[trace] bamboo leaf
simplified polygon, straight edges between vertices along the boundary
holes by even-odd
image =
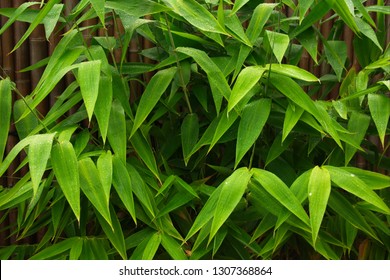
[[[103,191],[107,198],[109,198],[110,194],[111,184],[112,186],[113,169],[112,156],[111,151],[107,150],[109,151],[103,151],[103,152],[99,157],[97,161],[97,169],[101,183],[102,187],[102,191]]]
[[[34,141],[30,142],[28,153],[29,165],[33,187],[34,196],[37,194],[38,188],[41,182],[42,177],[46,169],[47,162],[51,154],[52,144],[55,133],[49,134],[35,135],[38,137],[34,137]]]
[[[365,136],[370,123],[371,118],[368,116],[364,114],[356,112],[352,112],[352,113],[348,122],[348,130],[352,133],[354,134],[353,140],[356,141],[356,144],[358,147]],[[348,164],[356,152],[357,148],[347,144],[345,150],[345,165],[349,165]]]
[[[78,162],[80,177],[80,185],[83,192],[95,208],[104,218],[111,227],[112,225],[109,207],[109,198],[106,193],[103,189],[102,183],[100,179],[99,173],[94,163],[91,158],[87,157],[82,159]]]
[[[379,173],[371,171],[353,167],[339,167],[342,169],[347,171],[348,172],[353,174],[363,181],[363,182],[373,190],[386,188],[390,186],[390,180],[389,176]]]
[[[248,92],[256,85],[261,78],[266,69],[262,67],[256,66],[250,66],[252,67],[247,67],[242,70],[238,76],[231,93],[228,103],[228,112],[230,112],[236,105],[239,101],[243,99]]]
[[[303,0],[298,3],[299,10],[299,14],[300,22],[300,24],[305,17],[307,12],[311,6],[313,4],[314,0]]]
[[[17,43],[11,52],[13,52],[20,47],[25,40],[29,37],[34,30],[44,19],[47,15],[52,9],[54,5],[59,3],[61,1],[59,0],[49,0],[45,5],[43,9],[40,10],[37,16],[23,35]]]
[[[316,76],[309,72],[301,68],[294,65],[284,64],[270,64],[272,65],[267,64],[265,67],[266,69],[270,68],[271,72],[280,74],[293,78],[309,82],[320,82],[320,81]]]
[[[184,18],[192,25],[203,31],[213,33],[226,34],[226,31],[224,29],[210,12],[204,7],[195,0],[163,0],[163,2],[175,12]]]
[[[97,217],[100,225],[108,238],[114,247],[123,259],[126,260],[127,256],[124,236],[123,234],[123,230],[117,216],[112,206],[109,210],[109,214],[111,218],[112,223],[107,223],[107,220],[100,215],[99,211],[95,211]]]
[[[331,180],[337,185],[348,192],[375,206],[379,208],[383,213],[388,214],[390,213],[390,209],[380,197],[360,179],[353,173],[350,173],[348,170],[337,167],[331,166],[323,166],[330,172]]]
[[[277,5],[278,4],[270,3],[263,3],[259,5],[258,5],[253,12],[252,16],[250,21],[246,32],[248,37],[252,44],[254,44],[257,39],[260,35],[273,10]]]
[[[55,28],[60,18],[62,11],[64,7],[64,4],[55,4],[53,7],[45,17],[43,20],[43,22],[45,30],[45,34],[46,40],[50,40],[49,39]]]
[[[12,103],[11,82],[9,78],[4,79],[0,81],[0,138],[0,163],[2,162],[7,142],[11,119]]]
[[[368,103],[371,115],[377,129],[379,136],[381,142],[383,147],[385,146],[385,138],[386,132],[388,125],[390,113],[390,98],[384,95],[376,94],[368,94]]]
[[[88,114],[89,121],[91,121],[99,91],[100,70],[101,66],[101,60],[93,61],[84,62],[79,65],[78,77],[78,81],[80,86],[80,90],[83,97],[85,106]]]
[[[210,85],[213,95],[213,97],[217,113],[219,113],[221,108],[222,102],[223,97],[228,100],[231,94],[231,90],[229,85],[224,75],[220,69],[210,58],[204,51],[199,50],[192,48],[188,48],[180,47],[175,50],[181,53],[185,54],[192,57],[201,68],[206,72]]]
[[[307,51],[315,62],[317,65],[318,63],[317,55],[318,53],[318,41],[317,36],[315,32],[312,28],[309,28],[297,36],[298,40]]]
[[[159,71],[157,74],[156,73],[150,81],[141,97],[135,117],[134,123],[130,136],[131,138],[137,130],[141,125],[158,102],[165,91],[171,82],[176,72],[176,67],[172,67],[164,70]]]
[[[236,111],[232,111],[231,113],[227,113],[225,108],[225,110],[221,113],[221,118],[220,118],[215,130],[214,133],[213,137],[211,141],[210,146],[208,150],[210,152],[211,150],[214,146],[229,129],[234,123],[238,117],[238,115]]]
[[[183,158],[185,159],[185,163],[188,164],[188,160],[190,153],[194,147],[198,140],[199,134],[199,122],[198,117],[196,113],[191,113],[193,114],[189,114],[185,117],[181,126],[181,138],[182,144]]]
[[[79,240],[79,237],[72,237],[64,240],[48,247],[36,254],[31,257],[30,260],[46,260],[51,259],[62,254],[63,254],[68,251],[72,248],[73,244]]]
[[[173,238],[167,234],[163,232],[161,235],[161,244],[168,253],[172,258],[174,260],[186,260],[188,259],[180,243],[178,242]]]
[[[144,16],[162,12],[170,10],[165,6],[150,0],[137,1],[119,0],[114,1],[105,1],[105,7],[109,9],[113,9],[115,10],[122,11],[128,14],[139,18]]]
[[[268,45],[269,48],[271,49],[279,63],[281,63],[284,55],[289,45],[290,40],[288,35],[272,31],[266,30],[265,41]]]
[[[154,257],[160,245],[161,241],[161,233],[157,232],[153,234],[146,245],[143,251],[142,258],[142,260],[152,260]]]
[[[104,143],[105,143],[107,135],[109,124],[110,118],[110,114],[112,103],[113,92],[112,87],[112,78],[110,77],[102,76],[100,79],[99,91],[95,106],[94,113],[96,117],[99,127],[100,132]]]
[[[339,81],[341,81],[341,77],[345,68],[344,66],[348,56],[347,55],[347,47],[345,42],[343,41],[327,41],[325,45],[325,54],[327,58],[329,63],[332,67],[335,72],[337,77]]]
[[[331,189],[331,185],[330,176],[329,172],[325,169],[324,169],[317,166],[312,169],[309,181],[308,188],[309,209],[311,226],[312,230],[312,236],[313,244],[316,244],[316,242],[320,228],[325,212]]]
[[[127,146],[126,124],[125,115],[124,109],[119,101],[115,99],[112,103],[111,110],[109,118],[109,124],[107,132],[107,136],[111,147],[115,154],[124,162],[126,162]]]
[[[38,4],[40,2],[25,2],[27,3],[23,3],[17,7],[18,8],[12,11],[14,12],[7,17],[9,17],[8,21],[4,24],[0,30],[0,35],[4,33],[16,20],[20,20],[19,18],[27,8],[31,7],[30,6]]]
[[[261,99],[250,103],[245,106],[242,112],[241,119],[238,130],[236,150],[235,168],[250,148],[257,140],[269,116],[271,109],[271,99]]]
[[[293,137],[287,137],[282,143],[282,134],[278,134],[277,136],[272,143],[272,144],[268,152],[265,165],[266,166],[274,160],[286,150],[289,146],[293,139]]]
[[[210,232],[209,243],[215,235],[219,229],[225,222],[233,211],[241,199],[247,187],[247,185],[251,177],[251,172],[246,168],[239,168],[223,182],[217,187],[222,189],[221,190],[220,194],[219,194],[215,209]]]
[[[234,3],[233,10],[232,8],[231,14],[236,14],[238,10],[240,10],[244,5],[250,1],[251,0],[236,0]]]
[[[277,176],[270,172],[265,170],[257,169],[253,169],[253,177],[256,181],[260,183],[262,187],[280,203],[292,213],[296,216],[307,225],[311,225],[310,224],[309,218],[296,196],[292,192]]]
[[[72,145],[69,141],[64,140],[53,146],[51,153],[51,161],[54,173],[63,192],[75,215],[78,221],[80,221],[80,190],[79,173],[76,154]]]
[[[351,12],[349,8],[346,0],[339,1],[329,0],[325,0],[331,4],[332,8],[343,20],[351,29],[355,34],[359,35],[360,31],[359,28],[354,20],[354,16]]]
[[[125,207],[130,214],[136,224],[136,217],[134,201],[133,196],[132,183],[124,162],[117,155],[113,155],[113,185],[119,197],[123,203]]]
[[[103,26],[105,26],[105,0],[90,0],[92,7],[95,11],[99,18]]]
[[[301,117],[304,111],[301,107],[297,106],[292,105],[294,104],[289,103],[289,104],[286,111],[283,125],[282,142],[284,142],[284,141],[294,127]]]

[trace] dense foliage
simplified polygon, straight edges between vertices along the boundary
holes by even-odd
[[[390,171],[390,159],[386,156],[390,102],[389,95],[390,49],[386,42],[387,33],[386,18],[390,10],[382,0],[367,8],[360,0],[346,1],[282,1],[271,3],[255,0],[81,0],[68,14],[60,0],[27,2],[19,7],[0,10],[10,20],[0,29],[0,35],[15,21],[28,21],[30,26],[15,48],[19,48],[39,24],[44,24],[47,38],[55,30],[64,34],[51,56],[24,70],[45,67],[41,80],[31,93],[12,104],[12,95],[18,95],[18,90],[9,78],[3,77],[0,84],[0,177],[23,150],[28,155],[20,167],[28,166],[28,171],[13,187],[0,189],[1,222],[16,208],[17,218],[11,236],[21,240],[45,228],[45,234],[38,244],[20,243],[0,249],[0,258],[7,259],[271,259],[351,258],[390,259],[390,178],[384,174]],[[63,92],[47,114],[41,115],[36,108],[46,98],[65,75],[73,75],[75,79]],[[315,64],[330,64],[330,72],[319,77],[298,66],[304,52],[309,54]],[[354,32],[354,51],[358,62],[353,68],[347,58],[346,42],[340,39],[340,33],[346,25]],[[149,40],[154,47],[139,50],[140,62],[128,61],[129,45],[134,41]],[[10,123],[15,123],[20,141],[7,155],[5,151]],[[327,38],[320,31],[329,11],[335,23]],[[376,171],[359,169],[356,165],[357,154],[369,162]],[[107,25],[113,25],[115,30],[112,35],[107,32]],[[374,137],[379,137],[379,147],[369,141]],[[96,17],[99,24],[85,24]],[[141,92],[130,90],[136,84]],[[31,9],[36,4],[41,4],[40,9]],[[337,97],[329,98],[336,89]],[[94,35],[90,41],[84,34]],[[284,14],[287,7],[292,16]]]

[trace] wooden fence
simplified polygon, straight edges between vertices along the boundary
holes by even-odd
[[[16,84],[16,86],[22,95],[26,95],[30,93],[37,84],[43,72],[42,68],[27,72],[21,72],[19,71],[37,62],[51,54],[60,38],[60,34],[53,33],[49,40],[46,40],[43,26],[39,26],[31,35],[27,41],[16,51],[11,53],[13,48],[28,28],[28,23],[20,22],[16,22],[3,34],[0,37],[0,77],[9,76]],[[29,242],[33,243],[42,237],[42,233],[22,241],[18,241],[7,238],[13,229],[12,226],[15,222],[17,218],[16,212],[8,216],[10,217],[1,223],[1,218],[3,213],[0,212],[0,246],[8,245],[17,242]],[[313,73],[318,77],[330,72],[330,67],[327,63],[323,63],[317,66],[307,53],[304,54],[300,62],[300,67],[304,68]],[[58,96],[72,80],[72,76],[66,76],[53,91],[51,95],[37,108],[41,113],[45,114]],[[0,178],[0,185],[6,187],[12,187],[25,170],[21,170],[15,173],[14,172],[23,158],[22,154],[19,159],[15,160],[13,164],[4,176]],[[352,43],[354,36],[353,32],[346,26],[339,39],[344,40],[347,44],[348,55],[350,63],[349,67],[359,67],[354,54]],[[18,141],[17,135],[14,127],[12,125],[9,135],[6,151],[7,154]],[[18,7],[27,0],[0,0],[0,8]],[[133,42],[128,55],[130,61],[134,62],[138,61],[139,43]],[[321,31],[326,39],[329,34],[334,22],[332,19],[321,25]],[[67,14],[79,1],[77,0],[63,0]],[[360,168],[368,168],[367,164],[362,158],[357,161]],[[151,48],[151,43],[146,41],[141,41],[141,48]],[[373,0],[368,0],[365,5],[375,5],[377,1]],[[2,27],[8,18],[1,16],[0,21]],[[336,97],[338,93],[337,88],[332,92],[331,97]],[[287,8],[284,13],[291,15],[291,11]],[[387,35],[387,41],[390,41],[390,32]],[[375,143],[379,143],[377,139],[370,139]],[[387,26],[389,26],[389,17],[387,17]],[[132,92],[136,92],[137,88],[133,88]],[[109,28],[109,31],[112,35],[113,30]],[[139,84],[135,84],[134,87],[139,86]],[[93,22],[88,22],[88,24],[93,24]],[[264,1],[267,2],[276,2],[274,1]]]

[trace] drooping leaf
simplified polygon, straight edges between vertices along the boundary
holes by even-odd
[[[75,241],[76,243],[79,238],[80,237],[72,237],[64,240],[48,247],[34,255],[29,259],[32,260],[48,260],[60,255],[63,254],[71,249]]]
[[[268,46],[275,56],[278,62],[281,63],[284,55],[289,45],[290,41],[289,37],[288,35],[272,31],[266,30],[266,36],[265,36]]]
[[[386,204],[381,197],[380,197],[360,179],[353,173],[350,173],[348,170],[337,167],[327,165],[323,167],[329,171],[332,181],[337,185],[348,192],[375,206],[379,209],[384,213],[389,214],[390,212],[390,208]]]
[[[271,110],[271,99],[261,99],[250,103],[246,105],[242,111],[241,119],[238,130],[236,150],[236,154],[235,167],[236,167],[246,153],[255,142],[259,136],[267,120]]]
[[[105,26],[105,0],[90,0],[92,7],[95,11],[99,18],[103,26]]]
[[[246,3],[250,1],[251,0],[238,0],[234,2],[234,4],[233,8],[231,12],[233,14],[237,13],[237,11],[241,9]]]
[[[99,157],[97,161],[97,169],[101,183],[102,187],[102,191],[103,191],[107,198],[109,198],[110,194],[111,184],[112,186],[113,169],[112,156],[111,151],[107,150],[109,151],[104,151]]]
[[[271,3],[261,3],[263,4],[258,5],[253,12],[252,16],[250,21],[246,32],[248,37],[252,44],[254,44],[257,39],[260,35],[267,21],[272,13],[273,9],[277,6],[277,4]]]
[[[301,117],[303,112],[302,108],[298,106],[294,106],[293,104],[289,103],[289,104],[286,111],[283,125],[282,142],[284,142],[284,141]]]
[[[350,173],[353,174],[363,181],[363,182],[373,190],[377,190],[386,188],[390,186],[390,180],[389,176],[379,173],[354,167],[339,167],[344,170],[345,170]]]
[[[208,32],[215,33],[226,34],[224,28],[207,9],[195,0],[164,0],[162,1],[176,13],[180,15],[188,21],[192,25],[203,31]]]
[[[43,175],[46,169],[47,162],[50,156],[51,152],[53,139],[55,134],[42,134],[34,138],[34,140],[30,143],[28,152],[29,166],[31,175],[31,179],[33,186],[34,196],[37,194],[38,188],[41,181]]]
[[[345,63],[347,59],[347,47],[345,42],[343,41],[330,41],[330,40],[326,42],[325,47],[325,53],[329,63],[332,67],[335,72],[338,79],[340,82],[343,72]]]
[[[361,142],[365,136],[370,123],[370,117],[364,114],[357,112],[352,112],[352,113],[348,122],[348,129],[351,133],[355,134],[353,136],[354,141],[356,141],[356,145],[360,145]],[[357,148],[347,144],[345,150],[345,165],[349,165],[348,164],[356,152]]]
[[[307,215],[300,202],[292,192],[277,176],[270,172],[265,170],[259,169],[253,169],[253,177],[256,181],[260,183],[262,187],[280,203],[292,213],[305,223],[305,224],[310,225],[309,217]]]
[[[100,79],[99,91],[96,102],[94,111],[99,127],[100,132],[104,143],[106,140],[109,124],[111,108],[112,104],[113,93],[112,88],[112,78],[110,77],[102,76]]]
[[[383,147],[385,146],[385,136],[388,125],[390,114],[390,98],[384,95],[376,94],[368,94],[368,103],[372,118],[378,131],[379,137]]]
[[[135,223],[136,221],[136,217],[134,201],[133,197],[132,184],[129,174],[126,168],[125,163],[121,161],[120,157],[113,155],[113,185],[125,207],[132,217]]]
[[[11,119],[12,100],[11,87],[11,82],[9,78],[0,81],[0,137],[0,163],[2,162],[5,149],[8,138],[9,131]]]
[[[266,69],[263,67],[255,66],[251,66],[243,69],[238,76],[231,93],[228,103],[228,112],[230,112],[240,100],[244,98],[247,93],[252,89],[262,76]]]
[[[104,218],[111,227],[112,224],[109,207],[109,198],[103,188],[102,184],[97,167],[90,157],[79,160],[78,164],[80,176],[80,186],[83,192],[95,208]]]
[[[101,63],[100,59],[95,61],[90,61],[81,63],[79,67],[78,76],[78,81],[80,86],[81,94],[82,94],[88,115],[89,121],[91,121],[99,91],[100,71],[101,67]]]
[[[107,132],[107,136],[111,147],[116,155],[124,162],[126,162],[127,146],[126,124],[125,113],[120,101],[115,99],[112,103],[111,110],[109,117],[109,124]]]
[[[307,51],[315,62],[317,64],[318,64],[318,60],[317,56],[318,52],[318,41],[317,36],[313,29],[309,28],[303,32],[298,36],[297,37],[298,40]]]
[[[60,18],[62,11],[64,7],[64,4],[55,4],[53,7],[45,17],[42,21],[45,29],[45,34],[46,40],[50,40],[49,39],[55,28],[60,20]]]
[[[214,146],[221,138],[231,127],[234,123],[238,117],[237,111],[233,111],[227,114],[226,109],[221,113],[221,117],[215,130],[208,151],[212,151],[211,150]]]
[[[79,173],[77,159],[73,146],[70,142],[65,140],[56,144],[52,147],[51,156],[51,161],[54,173],[61,188],[77,219],[80,220],[80,190]]]
[[[190,153],[198,140],[199,132],[199,122],[198,117],[196,113],[192,113],[194,114],[189,114],[185,117],[181,126],[181,137],[182,145],[183,157],[185,160],[186,164],[188,163],[187,159]]]
[[[312,169],[309,181],[308,188],[309,209],[311,226],[312,230],[312,234],[313,244],[316,244],[316,242],[320,228],[325,212],[331,189],[331,184],[329,172],[325,169],[324,169],[317,166]]]
[[[246,168],[239,168],[223,182],[219,186],[221,189],[215,209],[210,232],[209,241],[213,238],[219,229],[225,222],[233,211],[242,197],[247,187],[247,185],[251,177],[251,172]]]
[[[173,238],[169,235],[163,232],[161,235],[161,244],[168,253],[172,258],[174,260],[184,260],[188,259],[180,243],[178,242]]]
[[[141,97],[135,117],[134,123],[130,136],[131,138],[137,130],[141,125],[158,102],[162,95],[165,91],[171,82],[176,72],[176,67],[172,67],[164,70],[162,70],[155,74],[148,84],[144,92]]]
[[[270,65],[268,64],[264,67],[267,69],[271,69],[271,73],[272,72],[284,75],[293,78],[309,82],[319,82],[319,79],[314,75],[306,70],[301,68],[294,65],[284,64],[274,64]]]

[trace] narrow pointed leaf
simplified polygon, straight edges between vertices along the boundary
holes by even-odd
[[[102,76],[100,79],[99,91],[95,106],[94,114],[95,114],[99,127],[100,132],[104,143],[106,140],[109,124],[113,93],[112,88],[112,78],[110,77]]]
[[[271,99],[261,99],[250,103],[245,106],[242,112],[241,119],[238,130],[236,150],[236,155],[235,168],[243,157],[254,143],[255,143],[259,136],[269,116],[271,109]]]
[[[271,68],[271,72],[272,72],[284,75],[292,78],[301,80],[309,82],[319,82],[319,80],[316,76],[309,72],[301,68],[294,65],[284,64],[272,64],[271,67],[268,63],[265,67],[267,69]]]
[[[187,159],[198,140],[199,134],[199,122],[198,117],[196,113],[191,113],[193,114],[189,114],[185,117],[181,126],[181,140],[182,144],[183,158]],[[189,162],[186,159],[186,164]]]
[[[311,226],[312,230],[312,234],[313,244],[316,244],[316,242],[320,228],[325,212],[331,189],[331,184],[329,172],[325,169],[316,166],[312,170],[309,181],[308,188],[309,209]]]
[[[226,31],[224,29],[210,12],[203,6],[195,0],[163,0],[163,2],[167,4],[167,6],[171,8],[174,12],[180,15],[188,21],[192,25],[198,28],[203,31],[207,32],[216,33],[226,34]]]
[[[286,111],[283,126],[282,142],[283,142],[294,127],[299,120],[302,115],[303,111],[302,107],[291,105],[293,104],[289,104]]]
[[[382,199],[369,187],[360,179],[353,173],[350,173],[348,170],[337,167],[331,166],[324,166],[329,172],[331,176],[331,180],[337,185],[348,192],[375,206],[379,208],[383,213],[390,214],[390,209]]]
[[[390,177],[386,175],[379,173],[354,167],[341,167],[341,169],[346,170],[346,171],[355,175],[360,179],[372,189],[374,190],[378,189],[382,189],[386,188],[390,186]]]
[[[384,95],[376,94],[368,94],[368,103],[372,118],[378,131],[379,137],[383,147],[385,146],[385,137],[390,115],[390,98]]]
[[[210,232],[209,241],[213,238],[219,229],[225,222],[233,211],[241,199],[247,187],[247,185],[251,177],[251,172],[246,168],[239,168],[222,183],[220,184],[218,188],[222,188],[218,198],[214,212],[214,215],[212,223]]]
[[[237,11],[241,9],[246,3],[250,1],[251,0],[236,0],[234,4],[233,8],[231,12],[233,14],[237,13]]]
[[[250,66],[252,67],[247,67],[242,70],[238,76],[231,93],[228,103],[228,112],[230,112],[241,99],[245,97],[245,96],[255,85],[259,81],[266,69],[262,67],[254,66]]]
[[[95,208],[104,218],[111,227],[112,225],[109,208],[109,198],[103,190],[102,183],[100,179],[99,173],[92,159],[88,157],[80,160],[78,164],[79,164],[80,181],[80,185],[83,192]]]
[[[105,1],[105,8],[112,9],[125,12],[127,14],[135,17],[140,18],[146,15],[149,15],[166,11],[169,11],[169,8],[156,2],[149,0],[138,1],[118,0],[113,1]]]
[[[111,110],[109,118],[109,124],[107,132],[107,136],[111,147],[115,154],[124,162],[126,162],[127,146],[126,124],[125,113],[123,108],[121,104],[117,99],[112,102]]]
[[[159,100],[171,82],[176,72],[176,67],[172,67],[164,70],[159,71],[157,74],[156,73],[150,81],[141,97],[135,117],[134,124],[131,132],[130,137],[134,135],[135,131],[140,127]]]
[[[48,14],[47,14],[43,20],[43,24],[45,29],[45,34],[46,40],[49,40],[50,37],[58,23],[61,15],[61,13],[64,7],[64,4],[55,4]]]
[[[254,44],[257,39],[260,35],[273,10],[277,5],[278,4],[270,3],[262,3],[256,7],[253,13],[246,32],[248,37],[252,44]]]
[[[111,184],[112,186],[113,169],[112,156],[111,151],[104,151],[99,157],[97,161],[97,169],[101,183],[102,187],[102,191],[103,191],[107,198],[109,198],[110,194]]]
[[[75,241],[76,243],[79,238],[80,237],[72,237],[64,240],[48,247],[43,250],[32,256],[29,260],[44,260],[51,259],[59,255],[63,254],[71,249]]]
[[[89,121],[91,121],[99,91],[100,69],[101,65],[101,61],[92,61],[81,63],[79,67],[78,76],[78,80],[80,87],[81,93],[83,97],[85,106],[87,110]]]
[[[298,36],[297,39],[310,55],[315,62],[317,65],[318,63],[318,57],[317,59],[318,51],[318,42],[317,35],[312,28],[309,28]]]
[[[148,241],[148,242],[143,251],[142,258],[142,260],[152,260],[154,257],[160,245],[161,241],[161,233],[157,232],[155,233],[154,233]]]
[[[225,109],[221,114],[222,115],[220,120],[214,132],[214,134],[212,140],[210,144],[209,151],[211,151],[211,150],[214,146],[220,139],[229,129],[234,123],[238,117],[238,115],[236,111],[231,111],[233,112],[227,113]]]
[[[103,26],[105,26],[105,9],[104,4],[105,6],[105,0],[90,0],[92,6],[99,18]]]
[[[163,232],[161,235],[161,244],[168,253],[172,258],[174,260],[186,260],[188,259],[184,251],[184,250],[179,242],[169,235]]]
[[[269,194],[272,195],[275,199],[307,225],[310,225],[309,217],[307,215],[301,204],[297,198],[292,192],[277,176],[270,172],[265,170],[257,169],[253,169],[253,178],[260,183]]]
[[[72,145],[69,141],[63,141],[53,146],[51,153],[51,160],[54,173],[61,188],[77,219],[80,220],[80,190],[79,173],[77,159],[74,149]]]
[[[329,63],[332,67],[339,81],[341,81],[341,76],[342,78],[343,71],[345,68],[345,63],[347,59],[347,46],[345,42],[343,41],[327,41],[325,45],[325,54],[327,58]]]
[[[5,149],[8,138],[8,135],[10,126],[11,118],[12,104],[11,83],[10,79],[6,78],[8,79],[0,80],[0,137],[0,163],[2,162]]]
[[[50,156],[51,152],[53,139],[55,134],[42,134],[37,137],[30,143],[28,152],[29,166],[31,175],[31,179],[33,184],[34,197],[37,194],[38,188],[41,182],[42,177],[46,169],[47,162]]]
[[[130,177],[128,173],[125,165],[118,156],[113,156],[113,183],[114,187],[125,207],[132,217],[136,223],[136,217],[134,201],[132,187],[132,183]]]
[[[279,63],[281,63],[284,55],[289,45],[290,40],[288,35],[272,31],[266,30],[266,35],[265,37],[269,47],[271,49]]]
[[[352,134],[353,132],[353,140],[356,141],[356,145],[360,146],[361,142],[365,136],[370,123],[371,118],[368,116],[364,114],[357,112],[352,112],[352,113],[348,122],[348,129]],[[345,150],[345,165],[349,165],[348,164],[356,152],[357,148],[347,144]]]

